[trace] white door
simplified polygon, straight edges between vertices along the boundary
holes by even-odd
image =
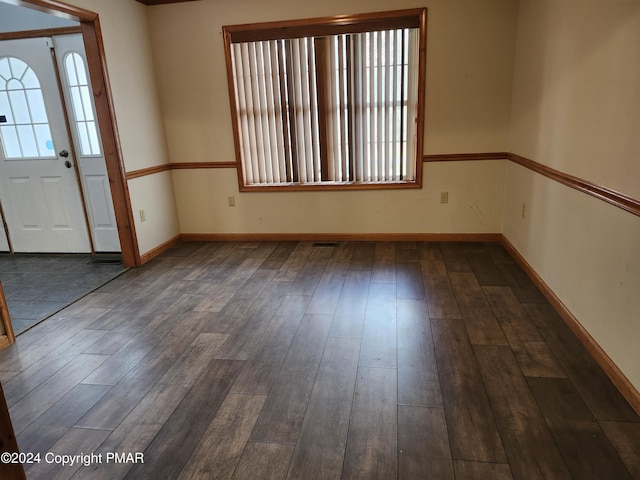
[[[48,39],[41,38],[0,41],[0,169],[0,198],[14,252],[61,252],[90,253],[91,248],[79,186],[60,96],[58,84]]]
[[[99,252],[117,252],[121,250],[107,171],[96,118],[93,97],[86,67],[86,56],[81,34],[53,36],[54,44],[68,115],[78,163],[90,228],[95,250]]]

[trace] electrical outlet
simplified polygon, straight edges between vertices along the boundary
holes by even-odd
[[[227,199],[229,208],[230,207],[234,207],[235,205],[235,197],[233,196],[228,196]]]
[[[445,191],[440,193],[440,203],[448,203],[449,199],[449,192],[447,191]]]
[[[144,209],[140,209],[139,212],[140,221],[142,222],[146,222],[146,214]]]
[[[523,202],[522,204],[521,213],[521,218],[524,219],[525,219],[526,213],[526,203]]]

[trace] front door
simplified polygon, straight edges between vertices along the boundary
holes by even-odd
[[[92,239],[96,252],[120,252],[121,249],[109,181],[95,111],[92,92],[86,66],[86,55],[81,34],[53,36],[59,72],[70,124],[70,128],[75,147],[75,153],[78,164]]]
[[[3,41],[0,44],[0,197],[11,243],[15,252],[30,252],[91,253],[91,247],[72,149],[60,96],[58,82],[51,51],[52,43],[50,39],[38,38]]]

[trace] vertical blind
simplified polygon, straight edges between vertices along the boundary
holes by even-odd
[[[392,30],[275,40],[234,43],[232,47],[232,64],[241,158],[245,185],[261,185],[293,183],[346,182],[391,182],[414,181],[416,172],[416,130],[419,28],[402,28]]]

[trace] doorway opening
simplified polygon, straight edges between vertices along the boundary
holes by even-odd
[[[75,29],[79,30],[86,53],[86,67],[95,105],[95,118],[104,152],[104,160],[115,220],[115,227],[121,250],[123,266],[139,266],[141,262],[135,234],[132,210],[127,186],[112,102],[98,16],[93,12],[47,0],[0,0],[0,7],[6,7],[33,10],[54,18],[75,22]],[[11,340],[12,330],[7,315],[3,314],[0,336]],[[22,31],[18,36],[22,38],[37,36],[32,31]],[[1,298],[0,303],[6,306],[5,298]],[[1,32],[0,39],[8,39]],[[53,32],[47,32],[46,36],[51,36]],[[6,20],[11,16],[2,15]],[[91,251],[97,251],[92,246]]]
[[[5,229],[0,232],[0,250],[22,253],[46,252],[69,253],[121,252],[114,209],[86,66],[86,59],[81,33],[0,41],[0,199]]]

